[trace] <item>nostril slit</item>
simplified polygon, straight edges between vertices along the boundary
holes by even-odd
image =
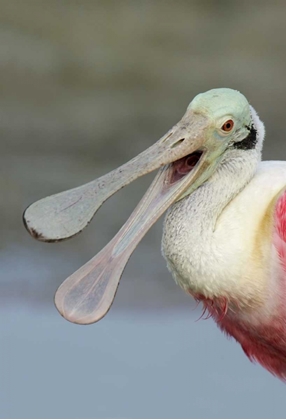
[[[164,143],[168,138],[169,140],[169,137],[173,135],[173,132],[170,132],[165,138],[163,141]]]
[[[172,148],[174,148],[180,145],[185,139],[184,137],[183,139],[181,139],[174,143],[171,147]]]

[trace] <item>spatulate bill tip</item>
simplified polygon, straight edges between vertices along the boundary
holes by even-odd
[[[40,241],[44,241],[45,242],[47,238],[39,231],[31,225],[31,223],[27,215],[28,209],[29,211],[30,206],[28,206],[24,211],[22,217],[23,222],[24,226],[30,235],[34,238]]]
[[[23,223],[26,229],[31,236],[35,239],[41,242],[50,243],[54,243],[58,242],[63,241],[69,238],[71,236],[67,237],[46,237],[45,234],[36,228],[29,224],[31,223],[25,217],[25,212],[23,215]]]
[[[103,311],[97,311],[86,314],[84,314],[79,311],[73,310],[75,309],[69,310],[68,309],[63,307],[62,302],[57,302],[57,294],[55,294],[54,302],[55,306],[59,313],[63,318],[71,323],[79,325],[90,325],[96,323],[105,317],[105,316],[110,309],[112,305],[112,302],[109,307]]]
[[[72,230],[74,231],[69,231],[63,227],[60,232],[60,225],[57,226],[58,233],[52,233],[51,227],[45,232],[43,228],[44,225],[40,228],[37,227],[35,223],[31,219],[29,215],[29,210],[33,204],[32,204],[26,208],[23,213],[22,218],[24,226],[28,233],[35,239],[41,242],[50,243],[55,243],[64,241],[73,237],[81,233],[84,228],[90,223],[90,220],[87,221],[85,226],[80,228]],[[47,227],[51,225],[51,223],[47,223]]]
[[[79,325],[91,325],[98,322],[99,321],[103,318],[104,318],[108,311],[104,313],[99,316],[95,317],[78,317],[76,314],[72,315],[62,313],[59,311],[60,314],[63,318],[71,323]]]

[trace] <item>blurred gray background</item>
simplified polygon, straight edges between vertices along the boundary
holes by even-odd
[[[286,1],[255,0],[175,0],[0,0],[0,143],[1,196],[0,367],[0,417],[87,417],[146,418],[195,417],[286,417],[286,387],[260,367],[249,362],[238,345],[221,334],[212,320],[196,322],[202,311],[174,283],[160,254],[162,221],[152,228],[133,255],[124,273],[115,302],[107,317],[97,324],[86,327],[72,325],[60,317],[53,305],[53,294],[63,280],[104,246],[122,225],[144,192],[154,175],[139,180],[117,194],[104,205],[88,228],[78,237],[60,244],[42,244],[30,238],[22,224],[22,211],[32,202],[47,195],[90,181],[123,163],[153,143],[181,118],[189,102],[198,93],[216,87],[232,87],[244,93],[266,124],[267,138],[263,159],[286,159],[285,134],[286,106]]]

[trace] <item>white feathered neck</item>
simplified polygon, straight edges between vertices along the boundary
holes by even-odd
[[[209,297],[217,296],[234,291],[234,283],[241,274],[242,266],[230,265],[235,272],[229,273],[230,262],[229,258],[233,256],[234,260],[244,264],[246,256],[242,255],[237,259],[235,253],[241,252],[241,243],[237,243],[237,250],[232,245],[232,250],[228,249],[229,238],[232,232],[226,232],[222,230],[223,234],[218,236],[217,231],[220,217],[228,205],[252,179],[256,171],[258,163],[261,159],[261,153],[264,136],[264,125],[259,119],[254,109],[251,106],[251,115],[254,126],[257,131],[257,143],[254,149],[246,150],[231,148],[226,151],[223,159],[215,172],[210,179],[190,195],[174,204],[169,210],[165,219],[162,243],[162,251],[167,261],[168,266],[178,284],[186,290]],[[233,220],[233,229],[238,221]]]

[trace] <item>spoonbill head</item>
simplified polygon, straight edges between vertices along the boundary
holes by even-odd
[[[197,300],[203,303],[204,309],[217,323],[222,330],[236,339],[251,360],[257,360],[268,370],[282,379],[286,379],[286,308],[285,304],[286,282],[286,196],[285,192],[286,176],[286,162],[261,162],[261,153],[264,137],[264,127],[257,114],[242,94],[233,89],[212,89],[194,97],[181,121],[156,143],[138,156],[116,170],[86,185],[40,200],[29,207],[24,214],[24,222],[29,232],[36,238],[43,241],[57,241],[71,237],[81,231],[90,221],[96,211],[109,196],[138,177],[159,168],[159,172],[148,190],[128,220],[115,237],[91,260],[64,281],[56,293],[55,303],[60,313],[69,321],[81,324],[90,324],[102,318],[111,306],[124,268],[132,252],[153,223],[168,209],[164,224],[162,250],[168,267],[177,283]]]

